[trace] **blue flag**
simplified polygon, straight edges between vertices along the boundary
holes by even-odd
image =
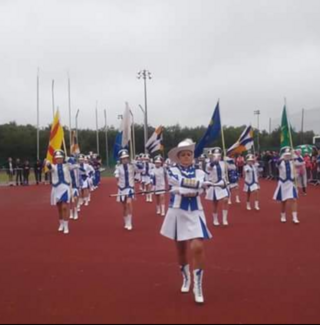
[[[209,126],[205,134],[201,140],[199,142],[196,147],[195,153],[195,157],[197,158],[201,156],[204,150],[210,143],[214,141],[220,136],[221,130],[220,106],[219,101],[214,112],[214,113]]]
[[[122,144],[123,132],[119,132],[117,135],[114,146],[114,151],[113,156],[114,154],[114,160],[117,161],[119,160],[119,156],[118,156],[120,151],[122,148]]]

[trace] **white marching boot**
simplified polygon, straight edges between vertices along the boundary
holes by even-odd
[[[236,196],[236,203],[239,204],[241,203],[240,197],[238,196]]]
[[[161,211],[160,206],[157,206],[157,215],[160,215],[161,213]]]
[[[75,208],[74,211],[74,218],[72,219],[77,220],[79,219],[79,216],[77,208]]]
[[[202,286],[203,282],[203,275],[204,271],[199,269],[194,271],[194,290],[195,302],[198,304],[204,304],[204,299]]]
[[[229,227],[228,216],[228,210],[223,210],[223,226],[227,227],[228,225]]]
[[[185,294],[190,292],[192,279],[191,280],[190,266],[188,265],[184,266],[180,266],[182,267],[180,268],[183,278],[183,284],[181,289],[181,293]]]
[[[281,215],[281,223],[286,223],[287,222],[286,215],[287,214],[283,213]]]
[[[255,204],[255,209],[256,211],[260,211],[259,201],[256,201]]]
[[[298,214],[299,213],[295,212],[293,214],[293,223],[297,225],[301,224],[300,223],[300,222],[298,218]]]
[[[68,221],[64,221],[64,234],[67,235],[70,233],[69,228],[69,222]]]
[[[62,220],[60,220],[60,225],[58,230],[59,232],[63,232],[64,230],[64,221]]]
[[[252,210],[251,205],[251,203],[249,202],[247,202],[247,210],[250,211]]]
[[[218,214],[213,214],[213,217],[214,221],[213,222],[214,226],[219,227],[220,225],[219,219],[218,218]]]
[[[128,215],[130,216],[124,217],[125,223],[125,229],[129,231],[132,231],[133,230],[132,221],[132,216]]]

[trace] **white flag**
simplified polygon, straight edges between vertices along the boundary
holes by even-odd
[[[122,146],[123,148],[127,147],[130,141],[131,141],[131,137],[132,131],[131,133],[132,127],[132,117],[128,102],[127,104],[126,102],[126,107],[125,112],[123,117],[122,126],[123,137],[122,138]]]

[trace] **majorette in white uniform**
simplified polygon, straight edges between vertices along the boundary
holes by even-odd
[[[124,214],[125,230],[131,231],[133,228],[132,203],[132,199],[134,199],[135,189],[135,180],[134,180],[136,169],[134,165],[130,163],[124,164],[122,161],[130,158],[129,152],[126,150],[122,150],[119,152],[119,156],[120,164],[116,168],[115,172],[115,176],[118,181],[118,192],[119,196],[117,201],[124,205]]]
[[[48,167],[51,171],[52,175],[52,187],[53,185],[51,196],[51,205],[55,206],[60,203],[70,203],[71,197],[71,181],[70,168],[68,164],[61,164],[57,165],[48,165]]]
[[[236,203],[241,203],[239,193],[239,176],[235,160],[234,158],[228,157],[226,163],[227,161],[228,173],[230,185],[229,186],[231,192],[234,190],[236,190]],[[229,204],[232,204],[232,193],[230,193],[229,202]]]
[[[80,206],[78,206],[78,200],[80,196],[80,178],[79,167],[78,167],[76,159],[74,157],[70,157],[67,162],[70,165],[71,171],[70,170],[72,194],[74,203],[70,206],[71,210],[70,211],[70,219],[77,220],[79,219]]]
[[[292,200],[296,201],[298,198],[298,191],[295,182],[295,165],[293,160],[292,151],[291,147],[286,147],[281,150],[281,159],[278,164],[279,172],[279,180],[277,188],[274,196],[274,200],[285,203],[286,204],[287,201]],[[296,225],[300,223],[298,219],[298,212],[294,210],[293,215],[293,221]],[[286,213],[282,210],[281,218],[281,222],[286,223]]]
[[[124,201],[128,198],[134,199],[135,185],[134,177],[135,173],[135,168],[133,164],[121,164],[116,167],[115,174],[115,176],[118,180],[118,192],[119,196],[117,200],[119,202],[126,202]]]
[[[245,178],[245,183],[244,190],[247,194],[247,210],[250,211],[252,210],[250,201],[252,193],[256,192],[255,208],[258,212],[260,210],[259,203],[258,194],[257,190],[258,192],[260,190],[259,179],[259,165],[256,161],[255,156],[251,154],[249,154],[246,158],[247,163],[244,168]]]
[[[230,194],[230,192],[227,186],[224,187],[210,187],[207,191],[206,200],[212,201],[214,205],[213,222],[214,226],[220,226],[218,214],[218,208],[219,202],[223,200],[224,207],[223,210],[223,226],[229,226],[228,217],[228,201]],[[226,184],[228,183],[227,172],[227,166],[225,162],[221,161],[222,157],[222,148],[215,148],[209,153],[212,159],[207,165],[207,172],[210,174],[206,177],[210,182],[215,184],[223,182]]]
[[[297,181],[298,187],[302,189],[305,196],[307,193],[308,180],[307,173],[306,164],[300,150],[298,150],[295,155],[294,159],[296,170]]]
[[[160,215],[165,216],[165,201],[164,194],[166,193],[167,173],[166,169],[163,165],[163,159],[160,155],[155,158],[155,168],[153,168],[151,173],[153,182],[153,190],[155,194],[157,202],[157,214]]]
[[[200,170],[196,170],[195,166],[191,165],[188,169],[180,166],[179,153],[189,151],[194,153],[195,149],[195,144],[190,140],[186,140],[178,145],[178,147],[170,151],[169,155],[170,161],[177,163],[176,167],[168,168],[168,180],[172,191],[170,205],[161,232],[162,235],[177,242],[186,242],[191,240],[204,239],[208,239],[212,238],[211,234],[207,227],[206,220],[201,200],[201,196],[205,182],[205,173]],[[194,270],[194,293],[196,302],[202,304],[204,300],[202,288],[203,276],[203,269]],[[183,281],[182,293],[189,293],[191,285],[190,265],[183,265],[181,269],[184,282]]]
[[[80,188],[84,197],[81,198],[81,204],[85,203],[85,206],[89,206],[90,198],[90,184],[89,182],[90,174],[92,171],[89,165],[85,156],[84,155],[80,155],[79,160],[80,168],[79,166],[80,178]]]
[[[143,168],[141,174],[143,190],[147,191],[151,191],[152,189],[152,171],[154,167],[154,166],[151,161],[150,156],[149,154],[145,154],[143,160]],[[151,193],[150,194],[146,194],[146,202],[151,203],[153,202],[153,197]]]
[[[151,173],[152,177],[155,195],[159,195],[167,193],[166,192],[166,181],[167,175],[165,167],[159,165],[159,167],[155,166],[155,168],[153,168]],[[157,164],[162,164],[163,162],[162,158],[160,157],[156,157],[155,162]]]
[[[140,169],[141,170],[143,169],[142,158],[143,155],[138,155],[140,156],[136,156],[135,161],[132,163],[135,165],[136,169]],[[140,183],[142,182],[142,178],[141,173],[135,173],[135,182]]]
[[[52,184],[51,201],[51,205],[56,206],[60,204],[69,204],[71,200],[71,182],[70,167],[67,163],[57,164],[51,164],[49,161],[45,164],[50,171],[52,176]],[[59,212],[60,224],[59,231],[65,234],[69,234],[69,225],[67,220],[65,220],[63,215],[60,215],[60,210]],[[58,150],[54,152],[54,160],[61,159],[65,159],[65,155],[62,150]]]
[[[206,159],[207,159],[205,155],[203,153],[198,160],[196,162],[196,168],[202,170],[202,171],[206,171],[206,166],[207,168],[206,164],[207,166]]]

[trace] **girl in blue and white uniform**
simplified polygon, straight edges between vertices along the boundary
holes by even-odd
[[[207,192],[206,199],[213,202],[213,220],[214,226],[220,226],[218,215],[219,203],[222,202],[223,206],[223,226],[228,226],[229,224],[228,220],[229,204],[229,200],[230,192],[227,187],[222,188],[218,187],[210,187]],[[210,182],[214,183],[218,183],[223,182],[228,183],[228,178],[227,174],[228,170],[227,165],[222,159],[222,152],[221,148],[215,148],[210,152],[211,160],[207,166],[207,171],[209,174],[207,178]]]
[[[291,202],[292,207],[292,211],[293,223],[298,225],[300,222],[298,218],[298,190],[296,185],[295,164],[293,158],[292,150],[290,147],[286,147],[281,150],[281,158],[278,163],[279,173],[279,182],[274,196],[274,200],[281,202],[282,206],[281,215],[281,222],[286,224],[287,220],[286,213],[288,202]]]
[[[155,158],[155,168],[153,168],[151,173],[152,175],[153,184],[153,188],[155,193],[157,206],[157,210],[156,211],[157,215],[165,216],[166,210],[165,196],[166,190],[166,181],[167,175],[166,170],[163,165],[163,159],[160,155]]]
[[[72,195],[71,190],[71,181],[70,168],[69,164],[65,164],[65,155],[62,150],[58,150],[54,152],[54,163],[52,164],[48,161],[46,161],[46,165],[51,173],[52,177],[52,182],[51,205],[53,206],[57,206],[59,215],[60,226],[59,227],[59,232],[63,232],[65,235],[69,234],[69,206],[71,199]]]
[[[119,158],[120,164],[116,168],[115,172],[115,176],[118,181],[118,192],[119,196],[117,201],[122,204],[123,208],[123,214],[125,226],[124,228],[129,231],[133,231],[133,202],[135,190],[135,175],[136,169],[134,165],[130,163],[130,156],[128,150],[123,149],[119,153]]]
[[[259,165],[256,161],[255,155],[249,154],[246,158],[247,163],[244,168],[245,180],[244,192],[248,193],[247,194],[247,210],[250,211],[252,210],[251,203],[251,197],[254,193],[255,197],[255,210],[259,211],[260,210],[259,201],[259,192],[260,188],[259,179]]]
[[[204,191],[205,183],[205,172],[196,169],[193,163],[194,159],[195,144],[190,140],[185,140],[169,153],[169,157],[172,162],[176,163],[176,167],[168,167],[168,179],[171,190],[171,196],[170,205],[161,232],[162,235],[176,242],[180,267],[183,279],[182,293],[189,293],[192,281],[188,251],[189,242],[192,255],[194,282],[194,294],[196,303],[203,304],[204,302],[203,288],[202,288],[205,258],[204,253],[204,240],[209,239],[212,237],[207,227],[206,219],[201,200],[201,196]]]
[[[235,160],[234,158],[228,157],[226,163],[227,161],[228,173],[228,177],[230,184],[229,186],[230,190],[229,205],[232,205],[232,193],[235,192],[236,198],[236,203],[239,204],[241,203],[240,198],[239,176]]]

